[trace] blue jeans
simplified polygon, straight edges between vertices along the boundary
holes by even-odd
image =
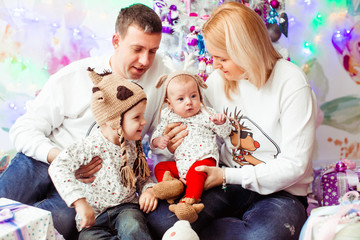
[[[11,163],[8,167],[0,176],[0,197],[4,197],[43,209],[50,211],[52,214],[54,225],[57,231],[64,236],[66,240],[77,239],[78,233],[75,226],[75,211],[73,208],[69,208],[57,192],[48,174],[48,164],[30,158],[19,152],[12,160]]]
[[[281,240],[297,240],[299,236],[301,229],[307,218],[306,207],[298,198],[288,193],[283,191],[268,195],[261,195],[252,191],[243,189],[240,185],[228,185],[226,192],[219,187],[214,188],[204,192],[202,196],[202,202],[206,206],[199,214],[198,220],[192,224],[192,228],[197,232],[201,239],[208,240],[215,239],[228,240],[235,240],[239,239],[250,240],[254,239]],[[151,230],[156,239],[160,239],[167,229],[169,228],[178,220],[174,214],[168,210],[168,205],[166,201],[159,201],[159,206],[155,211],[148,214],[148,219]]]
[[[138,204],[126,203],[109,209],[97,217],[95,225],[89,228],[86,228],[81,231],[79,236],[79,240],[95,240],[106,239],[117,240],[119,239],[124,240],[139,240],[137,239],[146,240],[152,240],[149,230],[147,226],[147,220],[144,214],[140,209]]]

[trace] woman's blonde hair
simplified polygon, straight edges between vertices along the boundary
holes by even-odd
[[[214,11],[211,16],[203,26],[202,31],[205,41],[209,43],[221,51],[225,51],[236,65],[244,69],[246,78],[259,89],[264,86],[271,73],[276,61],[282,57],[275,49],[272,44],[264,22],[257,13],[247,6],[237,2],[228,2],[223,4]],[[234,81],[224,81],[224,87],[227,98],[231,100],[230,92],[237,93],[238,82]]]

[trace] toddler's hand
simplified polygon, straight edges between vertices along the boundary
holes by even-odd
[[[95,223],[95,214],[93,210],[90,205],[86,202],[85,198],[81,198],[83,199],[79,199],[72,204],[75,206],[75,209],[80,218],[81,219],[80,224],[81,229],[86,228],[88,228],[94,225]]]
[[[148,188],[140,195],[139,202],[140,208],[143,212],[148,213],[155,210],[157,206],[158,202],[158,200],[155,196],[154,191],[152,187],[149,188]]]

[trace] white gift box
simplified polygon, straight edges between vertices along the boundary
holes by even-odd
[[[51,212],[45,210],[30,206],[5,198],[0,198],[0,240],[16,240],[20,239],[27,240],[55,240],[56,236],[51,214]]]

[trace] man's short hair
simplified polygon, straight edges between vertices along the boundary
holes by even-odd
[[[115,27],[115,31],[123,38],[126,34],[129,26],[134,25],[139,27],[145,31],[143,32],[152,33],[162,33],[162,23],[160,18],[154,10],[145,5],[141,4],[134,4],[130,6],[121,9],[118,16]]]

